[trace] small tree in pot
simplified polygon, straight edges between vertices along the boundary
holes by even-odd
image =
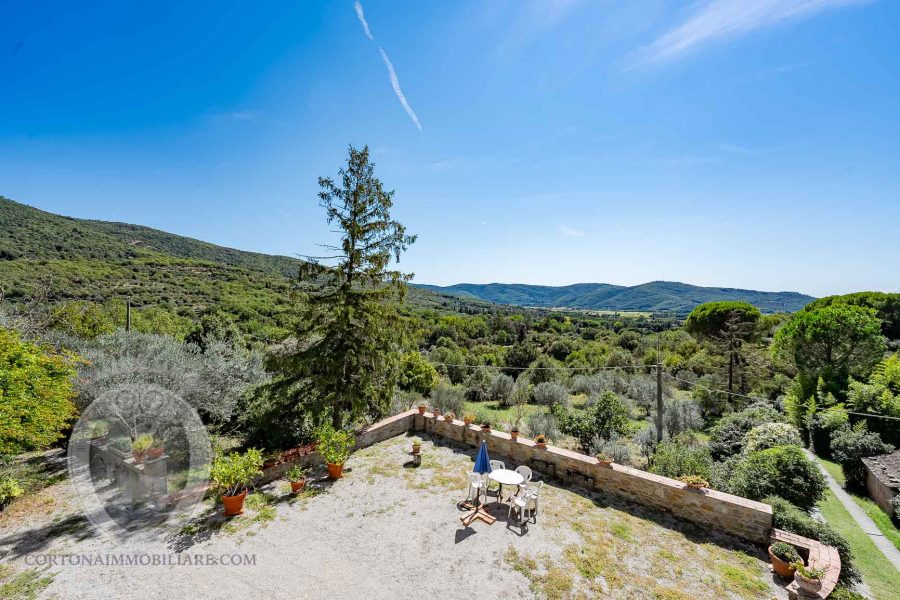
[[[341,478],[344,464],[356,442],[353,432],[342,430],[336,430],[328,424],[319,429],[318,434],[317,450],[325,462],[328,469],[330,479]]]
[[[248,492],[247,488],[252,482],[255,477],[261,473],[260,466],[262,459],[261,453],[255,449],[249,449],[244,454],[236,453],[218,457],[213,462],[210,473],[210,478],[221,493],[226,516],[234,516],[243,512],[244,501]]]
[[[294,465],[287,473],[287,477],[290,483],[292,493],[296,494],[304,489],[306,482],[306,469],[298,465]]]

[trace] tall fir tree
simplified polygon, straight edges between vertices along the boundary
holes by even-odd
[[[320,178],[320,204],[326,211],[328,224],[335,225],[340,238],[340,246],[325,245],[327,256],[309,256],[301,269],[298,293],[298,324],[295,331],[296,345],[276,359],[275,365],[281,374],[278,386],[290,391],[320,419],[330,418],[333,427],[340,429],[347,421],[362,417],[378,417],[384,414],[396,387],[408,322],[399,310],[406,294],[406,283],[413,275],[391,269],[391,261],[399,261],[402,254],[417,238],[406,234],[405,227],[390,216],[394,191],[385,191],[382,182],[374,175],[374,164],[370,163],[368,146],[359,151],[350,145],[348,163],[339,171],[338,184],[330,178]]]

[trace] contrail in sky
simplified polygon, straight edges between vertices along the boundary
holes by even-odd
[[[379,50],[388,72],[392,87],[396,96],[404,109],[419,130],[422,131],[421,125],[414,111],[410,105],[403,92],[395,70],[387,54],[383,48],[379,46]],[[363,28],[365,34],[369,40],[374,42],[374,38],[365,17],[363,8],[360,2],[356,1],[354,6],[357,16]]]

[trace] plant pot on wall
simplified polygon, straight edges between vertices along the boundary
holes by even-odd
[[[146,452],[146,460],[154,460],[158,459],[163,456],[164,452],[164,448],[160,446],[161,447],[157,447],[151,448]]]
[[[234,496],[222,496],[222,501],[224,506],[225,516],[235,516],[240,514],[243,512],[244,502],[247,495],[247,489],[244,489],[241,494]]]
[[[791,563],[783,560],[774,554],[772,550],[772,546],[769,545],[768,552],[773,569],[774,572],[781,577],[788,579],[794,578],[795,568]]]
[[[141,451],[133,450],[132,454],[135,464],[141,464],[144,462],[147,453]]]
[[[329,475],[329,479],[335,479],[342,478],[343,464],[339,464],[327,463],[326,465]]]
[[[425,405],[420,405],[416,408],[418,408],[418,411],[419,415],[424,415],[426,411],[427,406]]]
[[[812,579],[804,577],[801,573],[795,571],[794,580],[797,584],[802,594],[808,596],[816,596],[822,587],[822,583],[821,579]]]
[[[510,431],[510,435],[512,440],[515,441],[517,440],[519,433],[518,429],[514,429]]]

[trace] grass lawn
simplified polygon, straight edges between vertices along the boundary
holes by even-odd
[[[891,598],[895,598],[898,585],[896,570],[853,519],[833,493],[829,489],[824,500],[818,505],[823,517],[834,529],[848,540],[853,553],[855,562],[862,574],[865,582],[878,600],[887,600]]]
[[[890,518],[874,501],[867,497],[848,492],[856,503],[874,522],[883,535],[900,550],[900,531],[895,527]],[[842,488],[845,484],[845,480],[843,472],[839,464],[819,457],[816,457],[819,461],[838,483]]]

